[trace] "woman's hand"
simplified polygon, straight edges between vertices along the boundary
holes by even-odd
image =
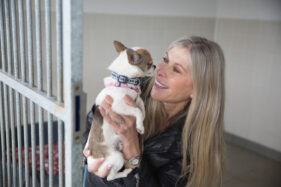
[[[102,170],[99,169],[103,162],[104,162],[104,158],[93,158],[93,157],[90,152],[86,145],[83,151],[84,156],[87,158],[88,172],[93,173],[98,176],[102,178],[106,177],[109,173],[111,169],[111,166],[108,166],[106,167]]]
[[[113,111],[112,110],[111,105],[112,107],[113,100],[110,96],[106,96],[102,103],[101,104],[100,110],[102,115],[107,122],[112,126],[117,134],[121,137],[123,145],[123,154],[126,160],[133,158],[131,157],[139,156],[141,152],[140,153],[140,149],[138,135],[136,128],[136,118],[133,116],[121,115]],[[129,105],[134,107],[138,107],[136,103],[127,95],[122,99]]]

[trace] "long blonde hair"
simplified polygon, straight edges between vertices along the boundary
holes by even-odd
[[[182,168],[182,177],[188,180],[186,187],[195,186],[195,187],[206,186],[222,186],[222,177],[224,165],[224,129],[223,125],[224,117],[225,93],[224,76],[225,62],[223,52],[219,45],[214,42],[201,37],[193,36],[189,38],[182,38],[172,43],[168,49],[177,46],[185,48],[189,50],[191,58],[191,71],[193,82],[193,96],[189,104],[188,111],[184,111],[175,116],[173,121],[187,114],[182,134],[182,151],[183,155]],[[143,93],[143,97],[146,107],[146,117],[144,123],[146,131],[143,137],[141,137],[142,143],[149,138],[157,134],[162,125],[168,120],[165,116],[167,116],[162,103],[151,98],[150,95],[154,80],[152,79]],[[190,162],[187,161],[189,156]]]

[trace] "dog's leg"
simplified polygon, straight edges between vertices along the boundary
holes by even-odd
[[[137,97],[135,103],[136,101],[137,106],[139,107],[143,114],[143,118],[145,118],[145,108],[143,100],[142,101],[141,97]]]
[[[137,106],[138,106],[142,113],[143,118],[141,124],[140,122],[136,124],[136,127],[139,133],[142,134],[144,133],[144,130],[143,121],[145,117],[145,107],[143,101],[140,97],[137,97],[136,102]]]
[[[123,171],[118,173],[114,173],[114,175],[113,175],[110,173],[107,177],[107,179],[108,181],[113,180],[118,178],[122,178],[127,177],[127,175],[133,170],[129,168],[124,170]]]
[[[140,108],[133,107],[129,106],[131,107],[127,107],[127,110],[123,112],[126,112],[127,115],[131,115],[136,117],[136,126],[138,133],[143,134],[144,132],[143,122],[144,118],[143,113]]]

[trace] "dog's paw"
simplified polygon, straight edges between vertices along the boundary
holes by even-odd
[[[140,134],[144,134],[144,127],[139,127],[141,128],[137,128],[137,132]]]
[[[107,177],[107,181],[110,181],[115,179],[116,178],[112,176],[114,175],[108,175]]]

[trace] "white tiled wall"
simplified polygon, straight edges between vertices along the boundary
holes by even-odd
[[[279,151],[281,151],[281,21],[266,21],[234,19],[217,19],[215,38],[221,45],[224,50],[227,62],[226,71],[226,89],[227,93],[226,106],[226,131],[261,144]]]

